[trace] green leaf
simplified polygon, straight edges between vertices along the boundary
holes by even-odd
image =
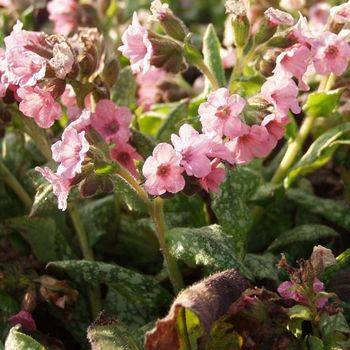
[[[234,243],[232,238],[225,233],[218,224],[199,228],[174,228],[168,231],[166,235],[166,241],[171,253],[176,259],[184,261],[190,266],[203,266],[207,274],[232,268],[236,268],[244,275],[249,278],[253,277],[250,272],[237,258],[234,254]]]
[[[221,46],[213,24],[209,24],[204,35],[203,42],[203,49],[204,61],[208,67],[215,77],[220,87],[226,86],[226,81],[224,69],[222,63],[220,52]]]
[[[113,88],[112,95],[112,100],[119,106],[123,106],[132,107],[136,102],[136,82],[133,74],[129,66],[127,66],[121,70],[119,74],[118,78]]]
[[[17,217],[5,221],[5,227],[19,232],[23,238],[31,247],[36,257],[42,262],[47,262],[60,259],[71,259],[75,257],[63,234],[57,226],[55,221],[50,218],[39,218]]]
[[[314,243],[320,240],[339,236],[338,233],[331,228],[323,225],[314,224],[312,225],[301,225],[294,228],[284,233],[272,242],[267,251],[281,252],[290,247],[297,244]]]
[[[117,221],[116,210],[114,196],[110,195],[103,198],[94,200],[87,203],[79,209],[80,216],[82,219],[88,235],[90,245],[92,246],[103,236],[109,233],[113,232],[117,229],[116,225]]]
[[[68,260],[64,261],[56,261],[48,264],[48,268],[61,270],[68,274],[70,278],[78,284],[84,282],[91,284],[102,283],[106,284],[109,288],[113,288],[117,293],[128,299],[128,303],[133,303],[147,307],[151,310],[157,309],[168,302],[170,297],[167,291],[157,284],[153,277],[141,274],[123,267],[116,265],[100,262],[96,262],[81,260]]]
[[[261,180],[260,174],[253,169],[247,166],[240,166],[233,170],[227,170],[227,179],[221,186],[221,193],[219,194],[213,195],[212,207],[218,219],[219,223],[228,234],[233,238],[235,247],[235,253],[238,258],[242,258],[244,254],[247,234],[253,223],[251,211],[247,204],[248,200],[256,190]]]
[[[312,318],[310,309],[306,306],[300,305],[296,305],[288,309],[288,313],[290,318],[292,319],[296,319],[311,320]]]
[[[303,108],[303,110],[312,116],[317,117],[324,116],[326,117],[333,112],[338,105],[342,94],[345,89],[339,89],[326,92],[315,92],[310,94]]]
[[[29,336],[20,332],[19,331],[19,327],[15,327],[11,328],[10,332],[6,340],[5,345],[5,350],[45,350],[45,348],[39,343]]]
[[[340,311],[339,313],[332,315],[324,314],[321,318],[319,326],[324,336],[337,332],[348,334],[350,334],[350,329],[348,324],[344,316]]]
[[[331,158],[335,151],[339,145],[336,141],[344,137],[344,135],[350,131],[350,123],[344,123],[327,131],[315,140],[303,156],[291,170],[288,175],[287,181],[287,185],[290,186],[293,181],[300,175],[305,175],[319,168],[328,162]]]
[[[315,214],[321,215],[328,220],[335,223],[344,228],[350,229],[350,208],[347,204],[342,202],[329,199],[320,198],[299,189],[290,188],[286,192],[287,197],[292,200],[305,209]]]
[[[87,336],[90,342],[91,346],[93,350],[140,350],[136,342],[133,338],[133,336],[127,328],[122,323],[114,321],[105,322],[101,322],[100,323],[98,319],[93,325],[88,328],[88,332]]]
[[[256,279],[261,281],[266,279],[278,282],[278,269],[277,267],[278,259],[275,255],[268,253],[262,255],[250,254],[246,254],[244,261],[244,265],[249,269]]]
[[[20,309],[19,305],[18,304],[15,299],[14,299],[9,295],[3,291],[0,290],[0,339],[5,339],[9,329],[8,322],[9,317],[17,313]]]
[[[311,350],[323,350],[325,349],[323,341],[319,338],[315,336],[308,335],[305,339],[308,345],[308,349]]]
[[[177,132],[177,131],[181,125],[181,123],[186,117],[187,119],[189,100],[187,99],[178,103],[175,107],[167,116],[163,124],[158,131],[156,138],[160,141],[169,141],[171,134]]]

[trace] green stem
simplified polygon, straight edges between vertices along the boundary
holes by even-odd
[[[311,130],[315,120],[316,116],[307,113],[296,137],[288,146],[287,150],[282,160],[271,181],[272,184],[278,184],[283,181],[292,165],[293,165],[298,155],[301,150],[303,145]],[[336,78],[332,75],[325,77],[321,82],[319,87],[318,92],[330,90]]]
[[[169,278],[173,286],[174,291],[177,293],[182,289],[184,285],[181,273],[175,261],[171,255],[166,244],[165,239],[166,227],[164,218],[163,207],[163,201],[159,196],[153,201],[150,200],[147,193],[134,177],[124,168],[120,167],[116,171],[117,175],[124,179],[136,192],[141,199],[146,205],[148,209],[150,216],[154,222],[158,240],[164,259],[166,267],[168,272]]]
[[[76,207],[73,203],[69,203],[69,210],[70,214],[75,230],[84,259],[90,261],[94,261],[94,255],[92,250],[89,244],[86,231],[82,222],[78,211]],[[90,299],[91,313],[94,320],[97,317],[101,309],[101,300],[100,291],[98,285],[92,285],[94,286],[89,286],[87,291]]]
[[[219,89],[219,84],[216,78],[208,67],[203,60],[200,60],[196,65],[203,73],[206,76],[210,83],[213,91]]]
[[[5,183],[7,185],[13,190],[18,197],[23,203],[27,210],[30,211],[32,207],[33,203],[32,199],[31,198],[23,187],[7,167],[1,158],[0,159],[0,176]]]

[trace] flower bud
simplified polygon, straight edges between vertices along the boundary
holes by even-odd
[[[119,63],[118,59],[114,58],[110,58],[105,64],[101,75],[102,79],[108,86],[108,87],[112,87],[115,83],[117,80],[119,73]]]
[[[168,4],[162,4],[160,0],[154,0],[151,4],[150,10],[151,10],[154,19],[160,22],[165,32],[171,37],[179,41],[183,41],[188,33],[188,29],[181,19],[174,15],[174,14],[170,9]]]
[[[276,65],[276,59],[278,55],[282,52],[282,50],[277,48],[274,48],[267,50],[261,58],[257,63],[256,69],[264,76],[267,77],[271,76]]]
[[[184,69],[183,54],[182,47],[172,39],[161,36],[152,32],[149,32],[148,37],[152,45],[153,50],[153,54],[151,60],[151,65],[164,70],[168,72],[176,74],[177,73]]]
[[[273,25],[272,26],[270,22],[268,19],[264,18],[261,23],[257,32],[255,36],[255,44],[258,45],[263,43],[267,41],[273,37],[277,30],[277,26]]]
[[[51,92],[50,93],[54,99],[56,99],[62,95],[64,93],[66,85],[65,80],[57,79],[52,79],[46,84],[45,85],[45,90],[49,92]]]
[[[247,16],[247,10],[242,0],[231,0],[226,2],[226,12],[233,15],[232,18],[232,23],[234,35],[235,45],[241,48],[245,47],[249,40],[250,34],[250,24],[249,20]]]

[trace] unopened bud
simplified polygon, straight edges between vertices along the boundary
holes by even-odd
[[[168,35],[177,40],[183,41],[188,33],[188,29],[181,19],[174,15],[170,8],[168,4],[164,4],[159,0],[154,0],[151,4],[150,10],[151,10],[154,19],[160,22],[164,30]]]
[[[148,37],[151,42],[153,50],[153,54],[151,60],[151,64],[156,67],[164,70],[168,72],[176,74],[185,68],[183,60],[183,51],[181,46],[173,40],[159,35],[149,31]]]
[[[50,92],[50,93],[54,99],[57,99],[58,98],[64,93],[66,85],[65,80],[57,79],[51,79],[46,85],[45,83],[45,87],[44,87],[46,91]]]
[[[337,261],[331,250],[320,245],[313,247],[313,251],[312,254],[310,258],[311,264],[313,267],[317,275],[320,275],[325,269],[326,268],[333,265],[337,263]]]
[[[241,0],[231,0],[226,2],[226,12],[232,15],[232,23],[234,35],[234,39],[236,47],[244,48],[246,45],[249,40],[250,34],[250,24],[249,20],[247,16],[247,10],[243,1]]]
[[[104,82],[105,83],[110,87],[114,85],[117,80],[119,73],[119,63],[118,59],[114,58],[112,58],[106,62],[101,75]]]
[[[257,63],[256,69],[264,76],[267,77],[271,76],[276,65],[276,59],[278,55],[282,52],[282,50],[278,48],[274,48],[266,51],[265,53]]]

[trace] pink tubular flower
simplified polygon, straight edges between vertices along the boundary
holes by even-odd
[[[246,101],[238,95],[230,95],[228,89],[224,88],[221,88],[211,93],[208,97],[207,102],[201,104],[198,111],[204,132],[214,132],[220,136],[235,137],[241,133],[242,126],[242,122],[239,115],[245,107]]]
[[[285,299],[292,299],[299,302],[304,302],[305,298],[297,291],[298,284],[295,283],[290,281],[285,281],[280,284],[277,290],[281,297]]]
[[[184,170],[180,165],[181,160],[181,156],[174,150],[172,146],[166,143],[160,143],[155,148],[151,156],[147,158],[143,166],[143,174],[146,178],[145,187],[148,193],[152,195],[163,195],[165,192],[176,193],[182,190],[185,186],[185,181],[182,175],[181,175]]]
[[[316,26],[320,28],[327,24],[330,12],[330,8],[331,8],[329,4],[325,2],[321,2],[314,5],[310,7],[309,11],[309,15],[310,21],[314,27],[315,26]]]
[[[150,63],[153,52],[152,44],[148,38],[148,33],[146,28],[141,25],[138,19],[137,13],[134,11],[132,23],[127,29],[122,36],[122,40],[123,44],[119,49],[123,55],[130,59],[131,64],[131,68],[134,73],[140,73],[138,72],[146,73],[150,68]]]
[[[180,127],[179,132],[179,137],[175,134],[171,134],[171,140],[173,144],[176,151],[181,155],[182,159],[180,163],[185,169],[186,173],[190,176],[194,176],[200,178],[207,176],[211,170],[211,163],[207,155],[210,145],[209,147],[210,142],[203,134],[199,134],[193,127],[188,124],[185,124]]]
[[[52,126],[55,120],[59,119],[61,115],[61,108],[59,104],[53,98],[50,93],[41,89],[38,85],[33,87],[22,87],[17,90],[17,94],[21,100],[19,106],[19,110],[26,116],[34,118],[36,122],[40,127],[44,128],[48,128]]]
[[[348,65],[350,57],[350,47],[346,40],[343,39],[341,34],[338,35],[330,32],[324,32],[319,40],[314,41],[311,50],[315,69],[317,74],[326,75],[332,73],[338,76],[342,75],[345,71]]]
[[[298,88],[292,79],[289,78],[280,72],[277,72],[264,83],[261,88],[261,96],[268,102],[272,104],[274,108],[277,115],[281,117],[288,115],[289,108],[293,113],[297,114],[301,112],[301,109],[298,103],[297,98],[298,92]]]
[[[264,13],[270,23],[275,26],[282,25],[293,25],[294,21],[293,16],[286,12],[270,7]]]
[[[57,170],[57,174],[64,177],[68,179],[72,179],[75,175],[81,172],[81,167],[87,153],[89,149],[89,144],[85,137],[85,132],[81,130],[80,134],[75,128],[69,127],[64,130],[62,136],[62,140],[58,141],[51,146],[52,154],[52,158],[57,162],[61,162]]]
[[[349,1],[347,2],[342,4],[338,6],[331,8],[330,12],[330,16],[332,21],[337,24],[345,24],[350,22],[350,3]]]
[[[67,201],[69,192],[71,187],[70,180],[53,172],[50,168],[46,167],[42,168],[40,167],[36,167],[35,170],[41,173],[43,177],[45,177],[46,180],[50,182],[53,188],[53,192],[56,196],[58,200],[58,208],[64,211],[67,207]]]
[[[130,110],[126,107],[119,107],[115,105],[112,101],[106,99],[102,99],[97,103],[95,113],[92,115],[91,122],[92,127],[98,131],[104,138],[108,142],[116,142],[117,139],[120,142],[127,142],[130,136],[130,131],[129,127],[131,120],[132,116]]]
[[[79,132],[88,130],[91,124],[91,112],[89,111],[90,110],[84,109],[81,113],[79,117],[75,120],[69,124],[67,128],[73,128]]]
[[[157,102],[158,85],[164,81],[167,75],[167,74],[164,70],[153,67],[145,73],[141,73],[137,74],[136,79],[138,86],[138,104],[142,106],[145,111],[149,110],[153,103]]]
[[[47,8],[49,15],[49,19],[53,21],[55,26],[54,25],[54,30],[56,33],[68,36],[69,33],[78,26],[78,17],[77,13],[78,9],[78,0],[53,0],[48,3]]]
[[[294,39],[296,39],[299,43],[304,44],[311,44],[314,39],[314,35],[311,31],[307,20],[300,12],[299,14],[299,18],[297,22],[293,27],[290,36]]]
[[[31,313],[25,310],[21,310],[20,312],[16,314],[11,316],[9,319],[9,321],[12,327],[16,326],[16,325],[20,324],[22,329],[25,331],[29,332],[33,332],[37,330],[36,324],[33,318]]]
[[[222,65],[223,65],[224,69],[229,69],[233,67],[235,65],[236,61],[236,52],[234,48],[231,48],[227,49],[221,48],[220,53]]]
[[[249,162],[255,157],[266,157],[271,150],[271,146],[269,141],[269,134],[267,130],[264,126],[254,125],[250,127],[245,124],[245,132],[241,135],[226,143],[227,146],[232,153],[236,163],[239,164],[244,164]]]
[[[297,44],[282,52],[276,59],[276,67],[273,72],[279,75],[284,75],[290,78],[294,76],[298,80],[299,84],[299,88],[304,91],[310,90],[307,84],[303,79],[308,67],[311,62],[311,53],[310,49],[306,46],[301,44]]]
[[[112,159],[113,159],[120,164],[130,172],[135,178],[139,178],[139,173],[135,165],[135,160],[142,160],[142,158],[132,146],[127,143],[121,142],[122,143],[117,142],[117,143],[114,147],[110,152]]]
[[[212,191],[210,192],[218,193],[220,184],[225,181],[226,175],[225,169],[224,168],[216,167],[214,166],[211,170],[211,172],[205,177],[200,179],[200,183],[203,188],[208,192]]]
[[[269,141],[270,147],[268,147],[272,150],[277,144],[277,141],[283,137],[285,133],[285,126],[289,121],[288,117],[285,117],[279,118],[275,115],[274,114],[270,114],[264,118],[261,124],[263,126],[267,129],[269,136]]]

